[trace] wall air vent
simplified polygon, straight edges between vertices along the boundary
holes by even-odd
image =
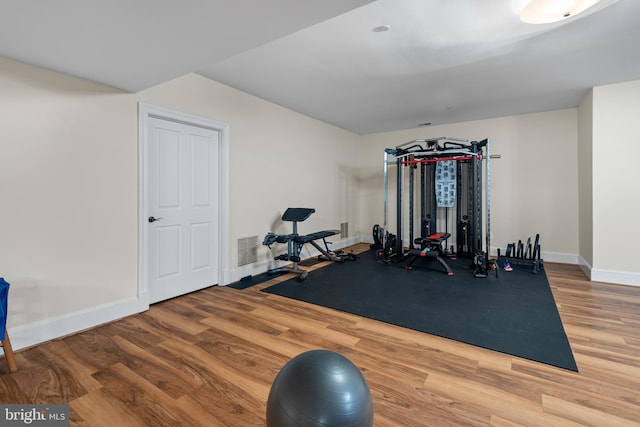
[[[237,242],[238,254],[238,266],[246,265],[257,262],[258,236],[250,236],[252,237],[239,238]]]
[[[348,222],[344,222],[340,224],[340,230],[341,238],[343,239],[348,238]]]

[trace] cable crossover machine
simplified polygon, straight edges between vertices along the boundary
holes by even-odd
[[[375,225],[373,230],[374,246],[378,259],[388,263],[411,259],[405,268],[411,269],[416,261],[422,258],[436,259],[448,275],[454,274],[445,259],[459,257],[472,259],[476,277],[485,277],[488,269],[487,261],[490,244],[490,169],[489,143],[487,139],[469,142],[465,139],[445,137],[428,139],[416,139],[384,151],[384,226]],[[390,233],[388,223],[389,197],[389,168],[396,166],[396,233]],[[408,229],[408,248],[406,251],[403,232]],[[404,214],[406,207],[405,197],[408,193],[408,215]],[[418,223],[420,227],[417,236],[414,230]],[[408,174],[408,189],[404,180]],[[483,234],[483,221],[487,231]],[[485,167],[483,184],[483,161]],[[407,227],[403,223],[408,217]]]

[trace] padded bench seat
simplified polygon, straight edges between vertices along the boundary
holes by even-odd
[[[444,268],[448,275],[453,275],[453,272],[447,263],[443,259],[444,252],[441,244],[452,235],[449,233],[438,232],[440,233],[434,233],[426,237],[414,239],[414,243],[421,245],[421,250],[413,249],[409,251],[407,255],[413,257],[405,268],[408,269],[412,269],[415,261],[421,258],[427,258],[436,259]]]
[[[294,237],[294,241],[298,243],[308,243],[317,240],[322,239],[339,234],[341,230],[326,230],[324,231],[320,231],[312,233],[305,235],[301,235]]]

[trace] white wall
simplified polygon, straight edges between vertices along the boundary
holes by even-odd
[[[640,181],[640,170],[637,157],[639,143],[638,134],[638,124],[640,117],[640,81],[624,83],[593,88],[593,261],[592,280],[640,285],[640,266],[638,244],[640,240],[640,229],[637,225],[640,214],[640,191],[637,186]]]
[[[471,140],[489,139],[491,154],[499,154],[502,158],[491,160],[491,248],[505,248],[507,243],[540,235],[543,257],[550,261],[577,262],[578,244],[577,121],[577,109],[565,109],[555,111],[514,116],[362,136],[363,147],[360,166],[361,173],[362,233],[367,233],[374,224],[382,224],[383,150],[416,139],[444,136],[465,138]],[[395,228],[395,222],[391,222],[392,232]]]

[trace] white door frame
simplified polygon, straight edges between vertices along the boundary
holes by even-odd
[[[220,133],[218,176],[220,186],[219,190],[218,211],[219,225],[218,234],[219,238],[218,252],[219,256],[218,285],[224,285],[228,270],[229,256],[229,161],[229,125],[210,119],[141,102],[138,105],[139,121],[139,148],[138,159],[139,163],[138,174],[139,189],[138,242],[138,308],[140,312],[149,309],[149,288],[148,265],[149,252],[148,241],[148,220],[149,214],[148,205],[149,185],[147,175],[149,169],[148,160],[150,137],[150,118],[167,120],[193,126],[216,130]]]

